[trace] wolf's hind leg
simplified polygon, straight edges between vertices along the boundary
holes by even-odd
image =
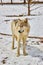
[[[14,49],[14,35],[12,35],[12,49]]]
[[[18,41],[18,45],[16,46],[18,46],[17,49],[17,57],[20,56],[20,40],[16,40]]]

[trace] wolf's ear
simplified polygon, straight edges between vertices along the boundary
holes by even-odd
[[[16,20],[14,20],[15,24],[15,27],[18,21]]]
[[[21,21],[21,19],[18,19],[18,21]]]
[[[18,22],[15,22],[15,26],[17,23]]]
[[[24,21],[26,24],[28,21],[28,19],[26,17]]]

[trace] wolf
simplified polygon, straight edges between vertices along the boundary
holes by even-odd
[[[30,24],[28,23],[28,19],[26,17],[25,19],[21,19],[23,20],[19,19],[14,20],[11,22],[11,26],[12,36],[12,49],[16,48],[14,46],[14,38],[16,38],[17,44],[17,57],[20,56],[20,42],[22,39],[23,45],[23,54],[24,56],[27,55],[26,50],[26,40],[28,36],[30,29]]]

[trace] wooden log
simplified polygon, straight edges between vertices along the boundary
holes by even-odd
[[[7,17],[22,17],[27,15],[4,15]]]
[[[22,17],[27,16],[29,15],[3,15],[6,17]],[[39,13],[38,15],[36,14],[30,14],[30,16],[39,16]]]
[[[5,3],[1,2],[3,3],[0,3],[1,6],[2,4],[5,5],[20,5],[25,3],[23,2],[21,3],[17,2],[19,3],[14,2],[16,3],[8,3],[10,2]]]
[[[43,39],[40,39],[40,42],[43,43]]]
[[[10,34],[0,33],[0,35],[11,36],[13,35]]]
[[[34,38],[39,39],[43,39],[43,37],[33,36],[28,36],[28,38]]]
[[[43,39],[43,37],[33,36],[28,36],[28,38],[34,38],[39,39]],[[0,35],[11,36],[13,35],[11,34],[0,33]]]
[[[7,21],[11,21],[9,20],[3,20],[7,22]]]
[[[5,3],[1,2],[3,3],[0,3],[1,6],[2,4],[5,5],[18,5],[25,4],[23,3],[25,2],[22,2],[18,3],[20,2],[9,3],[10,2]],[[29,4],[43,4],[43,1],[39,2],[41,1],[34,1]],[[28,4],[28,2],[25,3],[26,4]]]
[[[34,1],[32,2],[30,3],[32,4],[43,4],[43,1]]]

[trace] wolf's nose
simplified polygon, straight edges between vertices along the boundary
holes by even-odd
[[[18,32],[21,33],[20,29]]]
[[[22,30],[17,31],[20,33],[24,32],[24,30],[20,31]]]

